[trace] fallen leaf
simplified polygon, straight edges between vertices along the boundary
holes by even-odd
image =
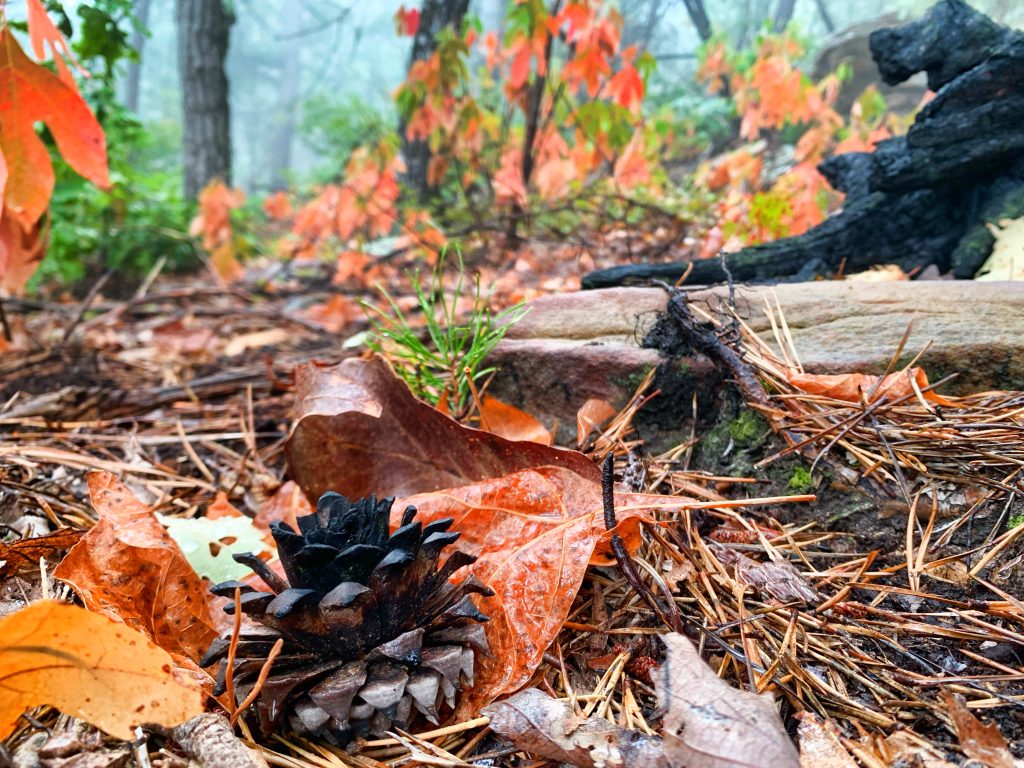
[[[605,399],[591,398],[586,401],[577,412],[577,446],[582,447],[591,433],[599,428],[618,412]]]
[[[18,540],[10,543],[0,542],[0,579],[15,574],[31,570],[38,570],[40,566],[40,558],[49,558],[58,552],[62,552],[73,547],[83,535],[84,531],[68,528],[64,528],[42,536]]]
[[[667,647],[666,661],[654,674],[659,705],[665,712],[662,728],[666,755],[670,764],[679,768],[742,768],[769,766],[773,768],[798,768],[799,757],[782,724],[774,701],[769,694],[759,695],[735,689],[717,676],[703,660],[690,640],[676,632],[661,636]]]
[[[773,562],[760,563],[741,553],[731,549],[722,548],[718,550],[719,558],[723,565],[734,565],[739,582],[755,587],[765,597],[778,603],[787,603],[795,601],[814,604],[819,598],[817,593],[795,567],[787,562]]]
[[[800,747],[800,768],[857,768],[857,764],[839,739],[836,727],[832,721],[823,721],[811,712],[806,711],[795,714],[800,723],[797,729]]]
[[[223,354],[227,357],[235,357],[250,349],[257,349],[262,347],[275,346],[289,340],[291,336],[288,331],[282,328],[272,328],[260,331],[238,335],[229,340],[224,348]]]
[[[357,302],[345,295],[335,294],[331,299],[325,302],[314,304],[296,313],[301,318],[331,333],[340,333],[354,321],[365,319],[365,314]]]
[[[884,396],[891,401],[906,397],[915,397],[914,383],[920,391],[929,386],[927,376],[921,367],[912,367],[905,370],[889,374],[879,383],[880,377],[861,373],[853,373],[832,375],[791,372],[786,377],[790,384],[805,393],[822,396],[837,400],[858,403],[864,397],[871,404]],[[925,400],[939,405],[952,406],[957,404],[932,391],[922,392]]]
[[[54,577],[70,584],[89,609],[117,619],[142,632],[175,657],[184,667],[196,670],[195,663],[218,635],[207,600],[207,588],[185,558],[178,546],[148,508],[109,472],[93,472],[88,477],[91,502],[100,520],[72,549],[54,572]]]
[[[265,549],[265,542],[251,519],[242,516],[211,518],[185,518],[165,516],[157,514],[157,518],[180,548],[186,559],[198,575],[209,579],[214,583],[241,579],[251,574],[251,568],[232,559],[232,554],[253,553],[258,554]]]
[[[203,711],[204,696],[200,687],[177,679],[171,671],[171,657],[141,634],[123,624],[84,609],[54,601],[37,602],[0,620],[0,741],[12,733],[21,715],[28,709],[45,703],[89,723],[122,740],[134,739],[134,726],[147,722],[172,727]]]
[[[210,327],[192,325],[191,320],[175,319],[162,324],[152,329],[152,341],[157,352],[163,355],[200,355],[207,352],[212,351],[212,346],[216,339],[216,335]]]
[[[462,697],[460,712],[469,715],[501,695],[515,691],[527,682],[563,625],[582,582],[588,564],[609,564],[615,562],[610,549],[611,533],[618,533],[631,550],[640,542],[639,521],[650,520],[649,509],[670,504],[684,506],[687,499],[639,494],[616,494],[617,526],[613,532],[605,530],[600,483],[561,467],[544,466],[525,470],[466,486],[408,497],[397,502],[393,508],[397,518],[409,504],[418,508],[417,519],[425,525],[438,519],[453,518],[452,530],[461,533],[457,548],[479,559],[466,569],[496,592],[480,604],[491,620],[485,625],[492,656],[480,660],[473,688]]]
[[[553,441],[552,433],[533,416],[492,396],[484,395],[481,400],[479,409],[480,413],[481,427],[487,431],[513,441],[529,441],[550,446]]]
[[[303,365],[296,369],[296,413],[286,448],[290,476],[312,500],[331,490],[355,499],[373,494],[402,496],[460,486],[536,466],[550,465],[563,466],[582,476],[598,480],[598,468],[582,454],[529,442],[515,442],[481,430],[467,428],[415,398],[382,358],[375,357],[368,360],[351,358],[336,366]]]
[[[560,763],[566,763],[583,768],[649,768],[667,766],[661,738],[620,727],[597,715],[584,719],[575,715],[569,702],[554,699],[538,689],[530,688],[482,710],[490,718],[489,729],[509,741],[518,749]]]
[[[906,281],[910,279],[899,265],[892,264],[880,265],[877,264],[872,266],[867,270],[846,276],[843,280],[858,282],[873,282]]]
[[[1015,768],[1015,761],[1008,744],[995,723],[984,724],[968,709],[963,697],[945,690],[943,696],[956,732],[961,749],[968,758],[979,762],[990,768]]]
[[[984,281],[1001,280],[1024,280],[1024,217],[1015,219],[1000,221],[998,225],[987,223],[987,227],[995,239],[990,256],[979,270],[975,279]]]
[[[255,517],[256,526],[262,530],[269,530],[271,524],[275,522],[283,522],[295,530],[299,530],[297,517],[312,514],[315,510],[303,493],[300,487],[293,480],[288,480],[261,506]]]
[[[946,760],[940,752],[923,739],[915,734],[904,730],[889,735],[880,745],[880,758],[886,766],[900,766],[900,768],[957,768],[954,764]]]

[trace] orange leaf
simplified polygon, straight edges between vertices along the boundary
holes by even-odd
[[[414,505],[423,524],[447,517],[456,519],[452,529],[461,533],[458,548],[479,558],[468,570],[497,593],[480,604],[491,620],[485,625],[492,656],[479,659],[480,667],[474,672],[474,687],[463,696],[457,716],[470,716],[502,694],[510,693],[526,683],[562,627],[590,562],[607,563],[611,536],[604,524],[600,483],[561,467],[543,466],[458,488],[408,497],[394,504],[396,516],[408,505]],[[639,521],[652,519],[640,506],[655,507],[668,498],[635,494],[617,495],[616,507],[630,506],[629,513],[620,513],[615,530],[631,549],[639,544]],[[686,500],[671,498],[674,505]]]
[[[260,530],[269,530],[271,524],[275,522],[284,522],[295,530],[299,530],[297,517],[311,514],[316,512],[297,484],[291,480],[287,480],[278,490],[275,494],[262,505],[256,515],[254,523]]]
[[[512,441],[529,441],[551,446],[553,439],[551,433],[533,416],[492,396],[485,395],[480,402],[480,409],[481,428]]]
[[[307,321],[331,333],[339,333],[354,321],[364,317],[363,311],[355,301],[347,296],[336,294],[326,302],[314,304],[297,313],[301,317]]]
[[[870,393],[869,403],[884,397],[891,401],[908,396],[915,397],[914,383],[922,390],[928,386],[927,376],[921,367],[913,367],[906,370],[890,374],[884,377],[879,385],[879,376],[857,373],[827,375],[796,373],[789,373],[786,378],[790,384],[803,392],[849,402],[861,402],[862,394],[866,399]],[[954,402],[931,391],[923,392],[924,399],[937,405],[954,406]]]
[[[61,80],[73,89],[78,90],[65,61],[70,61],[83,77],[89,77],[88,73],[81,65],[70,50],[64,37],[51,21],[40,0],[27,0],[27,11],[30,41],[35,55],[40,61],[47,59],[46,47],[49,47]]]
[[[68,554],[54,572],[54,577],[70,584],[89,609],[117,619],[142,632],[175,657],[176,662],[197,672],[195,661],[204,653],[217,634],[206,598],[207,590],[176,544],[150,510],[110,473],[94,471],[88,477],[91,502],[100,520]]]
[[[11,543],[0,542],[0,579],[13,574],[30,570],[38,570],[40,566],[40,559],[71,548],[80,539],[84,532],[76,529],[64,528],[42,536],[18,540]]]
[[[14,217],[3,211],[0,215],[0,287],[11,294],[17,294],[22,291],[43,258],[48,244],[50,223],[49,218],[38,221],[25,231],[22,226]],[[2,179],[0,179],[0,188],[2,188]]]
[[[373,494],[402,496],[460,486],[536,466],[558,465],[597,481],[599,473],[595,465],[580,453],[528,442],[514,442],[488,432],[465,427],[416,398],[380,357],[367,360],[352,358],[330,368],[309,364],[296,368],[295,381],[296,415],[286,448],[290,476],[312,500],[332,489],[355,499]]]
[[[78,607],[54,601],[40,601],[0,619],[0,741],[11,734],[24,711],[46,703],[71,716],[78,717],[123,740],[133,740],[135,725],[154,722],[169,728],[203,712],[202,689],[173,677],[169,654],[151,643],[146,637],[120,623]]]
[[[644,144],[642,130],[638,129],[617,160],[614,167],[614,179],[617,186],[626,190],[649,183],[651,179],[649,164],[644,154]]]
[[[42,122],[49,128],[59,150],[68,164],[83,176],[104,189],[109,186],[105,138],[102,128],[79,94],[48,69],[31,61],[22,50],[10,29],[6,26],[0,29],[0,114],[4,115],[0,127],[0,152],[5,160],[8,176],[3,196],[3,204],[25,229],[31,228],[47,208],[54,184],[54,174],[48,150],[36,132],[35,123]]]
[[[272,220],[279,221],[288,218],[293,214],[291,202],[287,194],[283,191],[278,191],[267,197],[263,202],[263,211]]]
[[[577,424],[578,430],[577,445],[582,446],[592,432],[600,427],[618,412],[604,399],[591,398],[586,401],[577,412]]]

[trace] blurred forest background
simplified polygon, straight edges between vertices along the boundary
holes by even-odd
[[[143,275],[160,259],[167,270],[196,268],[207,257],[226,280],[248,259],[274,251],[290,258],[341,253],[336,281],[366,270],[368,261],[401,249],[437,252],[444,243],[489,232],[514,245],[524,236],[611,231],[605,213],[619,226],[636,223],[645,209],[650,259],[688,248],[696,255],[711,255],[724,244],[742,245],[805,231],[840,203],[814,174],[813,165],[828,153],[868,147],[872,140],[899,132],[926,94],[920,80],[894,90],[875,84],[865,36],[873,29],[914,17],[929,6],[928,0],[841,2],[830,0],[632,0],[596,3],[478,0],[412,2],[328,0],[46,0],[46,8],[91,76],[79,85],[106,132],[112,187],[102,191],[74,173],[54,151],[56,175],[46,256],[29,287],[79,285],[111,267],[123,276]],[[1006,25],[1024,25],[1024,5],[1012,0],[978,0],[972,5]],[[226,116],[210,115],[210,82],[225,91]],[[6,13],[14,25],[26,15],[25,2],[8,0]],[[353,220],[343,222],[344,190],[356,190]],[[612,180],[598,199],[585,194],[602,175]],[[183,66],[206,85],[182,89]],[[220,56],[227,82],[217,85]],[[207,188],[196,220],[196,198]]]

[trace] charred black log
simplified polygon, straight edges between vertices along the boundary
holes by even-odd
[[[858,271],[879,263],[897,263],[906,270],[934,265],[961,278],[971,278],[991,252],[994,240],[986,223],[1024,215],[1024,45],[1024,32],[1003,27],[959,0],[942,0],[919,20],[903,26],[876,30],[869,39],[872,55],[886,84],[895,84],[923,70],[937,96],[919,112],[907,135],[880,142],[873,152],[838,155],[827,160],[818,167],[830,184],[847,195],[844,209],[802,235],[747,248],[728,256],[728,264],[734,280],[759,281],[793,278],[817,264],[816,269]],[[682,262],[658,265],[631,265],[592,273],[582,279],[585,289],[653,279],[676,281],[691,265]],[[694,263],[686,283],[720,282],[726,277],[718,260]]]

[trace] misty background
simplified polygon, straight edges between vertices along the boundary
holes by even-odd
[[[396,0],[235,0],[227,67],[230,89],[234,183],[253,193],[300,182],[321,180],[337,172],[338,159],[327,152],[343,139],[337,132],[365,133],[366,123],[397,121],[390,95],[405,77],[412,39],[396,35],[394,15],[402,4]],[[693,78],[700,39],[682,0],[622,0],[616,4],[625,20],[624,42],[650,51],[657,61],[649,98],[683,107],[702,92]],[[136,0],[135,9],[149,33],[133,41],[141,47],[136,104],[127,96],[127,70],[122,95],[170,152],[181,145],[181,98],[177,62],[175,0]],[[792,23],[809,44],[810,56],[829,38],[854,25],[885,16],[895,20],[913,17],[931,5],[927,0],[889,1],[797,0]],[[737,46],[750,41],[770,17],[774,4],[768,0],[707,0],[706,9],[715,29]],[[992,0],[972,4],[999,21],[1018,26],[1024,19],[1024,4],[1013,0]],[[500,32],[506,7],[504,0],[472,0],[469,12],[479,18],[483,29]],[[822,10],[837,30],[830,36]]]

